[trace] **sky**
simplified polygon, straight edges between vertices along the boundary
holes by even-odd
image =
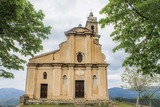
[[[55,50],[59,48],[59,44],[67,39],[65,35],[64,32],[69,30],[74,27],[79,26],[77,25],[82,24],[82,26],[85,26],[86,21],[89,14],[92,11],[95,17],[99,20],[104,17],[106,16],[104,15],[100,15],[99,12],[108,2],[108,0],[30,0],[36,10],[40,10],[41,9],[45,15],[44,22],[45,26],[50,26],[52,27],[51,34],[48,40],[43,40],[43,47],[44,45],[43,51],[40,52],[35,55],[37,55]],[[114,42],[113,42],[111,37],[110,36],[111,32],[114,30],[112,25],[107,25],[103,30],[99,25],[99,35],[101,35],[100,42],[102,46],[102,52],[105,54],[106,58],[106,62],[110,64],[108,68],[108,88],[117,87],[121,87],[122,83],[120,75],[124,72],[124,68],[122,68],[122,63],[126,55],[123,51],[118,51],[115,53],[112,52],[112,49],[118,44]],[[25,90],[26,76],[27,68],[27,64],[24,65],[25,69],[24,71],[20,70],[21,71],[10,71],[14,73],[15,77],[14,79],[8,79],[0,78],[0,88],[15,88],[23,90]],[[27,60],[32,57],[25,57],[19,56]]]

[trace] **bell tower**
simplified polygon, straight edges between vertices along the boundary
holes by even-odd
[[[92,12],[90,12],[88,19],[87,17],[86,26],[84,26],[93,32],[91,33],[94,33],[97,37],[98,33],[98,24],[96,16],[95,18]]]

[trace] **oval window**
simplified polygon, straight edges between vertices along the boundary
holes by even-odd
[[[82,57],[83,57],[81,53],[78,53],[77,57],[77,61],[80,62],[82,62]]]

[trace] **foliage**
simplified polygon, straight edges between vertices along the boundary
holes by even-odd
[[[129,54],[128,55],[123,63],[123,66],[136,66],[141,68],[143,73],[146,74],[152,74],[152,72],[156,73],[160,73],[160,22],[160,0],[110,0],[110,1],[100,12],[101,14],[105,14],[107,16],[99,21],[100,24],[103,29],[106,25],[113,24],[115,29],[110,36],[113,37],[113,41],[119,42],[119,46],[118,44],[113,50],[115,52],[120,49],[124,49],[124,51]]]
[[[43,49],[42,44],[41,44],[43,39],[48,39],[47,35],[50,34],[50,26],[46,27],[43,23],[44,15],[41,10],[37,11],[35,10],[33,6],[29,1],[25,0],[0,0],[0,61],[3,67],[3,68],[10,69],[18,70],[23,68],[22,63],[23,65],[26,61],[19,57],[19,55],[28,56],[32,56],[36,53]],[[1,77],[5,77],[4,75],[0,75]],[[7,71],[3,72],[6,73],[6,72]]]
[[[158,75],[154,74],[153,74],[154,76],[153,77],[149,75],[143,75],[141,71],[140,72],[140,68],[136,68],[134,67],[130,68],[126,67],[124,72],[121,76],[122,81],[128,84],[129,84],[129,88],[135,89],[136,90],[140,89],[140,92],[142,88],[153,85],[154,84],[159,82],[159,79]]]
[[[0,71],[0,77],[9,78],[14,78],[14,75],[12,73],[4,71],[2,68]]]
[[[159,75],[155,74],[154,73],[152,78],[150,75],[143,75],[140,68],[133,67],[135,68],[126,68],[123,74],[121,75],[122,81],[128,84],[130,89],[134,89],[138,92],[137,101],[137,106],[139,105],[139,101],[140,95],[141,92],[145,91],[145,88],[149,86],[155,85],[156,83],[160,82],[159,79],[160,81]]]

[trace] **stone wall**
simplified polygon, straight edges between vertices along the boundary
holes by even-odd
[[[26,105],[39,104],[46,104],[61,105],[70,105],[79,106],[77,105],[84,106],[88,106],[86,105],[91,106],[99,107],[98,106],[100,107],[102,106],[111,107],[119,107],[116,105],[118,104],[114,102],[109,100],[89,100],[81,99],[80,97],[80,99],[64,100],[53,100],[39,99],[40,100],[28,99],[27,97],[23,96],[23,98],[22,96],[20,102],[22,105]]]

